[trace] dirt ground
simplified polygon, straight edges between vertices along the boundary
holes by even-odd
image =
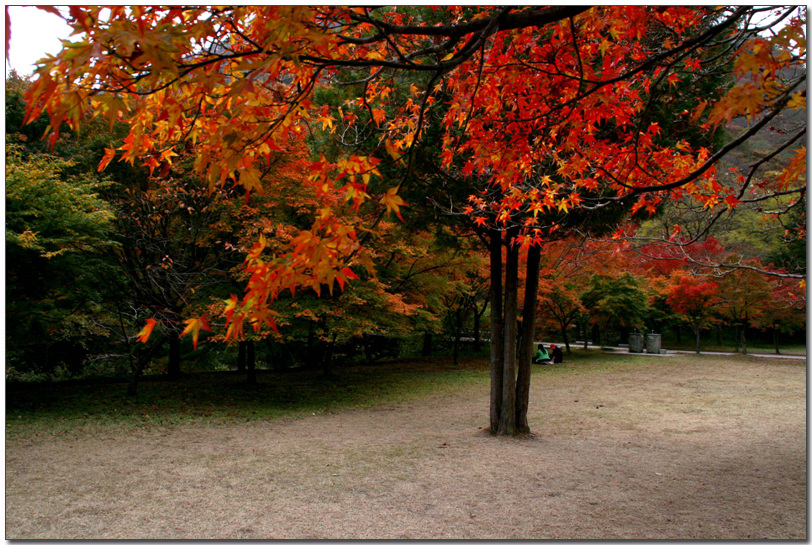
[[[480,427],[487,425],[488,384],[472,387],[451,398],[433,398],[374,410],[366,409],[287,420],[218,426],[197,424],[121,435],[102,431],[62,437],[13,438],[6,443],[6,539],[434,539],[806,539],[806,369],[804,360],[683,357],[611,372],[556,373],[553,368],[534,368],[529,420],[536,435],[523,440],[489,437]]]

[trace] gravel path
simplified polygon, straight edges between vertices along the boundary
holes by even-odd
[[[71,436],[15,438],[6,442],[6,539],[14,539],[468,539],[806,539],[806,364],[789,359],[667,358],[619,372],[556,373],[552,368],[534,368],[530,422],[537,435],[526,439],[491,438],[481,429],[487,416],[487,385],[472,387],[451,398],[435,398],[373,410],[356,410],[296,419],[217,426],[193,425],[123,434],[100,430]]]

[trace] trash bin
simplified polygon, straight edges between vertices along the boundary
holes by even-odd
[[[629,352],[634,353],[642,353],[644,350],[644,335],[641,333],[631,333],[629,336]]]
[[[662,335],[658,334],[651,333],[646,336],[646,351],[651,354],[659,354],[661,351],[661,336]]]

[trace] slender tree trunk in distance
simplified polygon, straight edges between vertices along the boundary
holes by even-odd
[[[675,325],[674,327],[676,335],[676,340],[678,344],[681,343],[681,328],[679,325]]]
[[[716,328],[717,338],[717,346],[722,346],[722,327],[721,323],[719,323]]]
[[[163,336],[161,339],[146,350],[139,353],[136,358],[136,364],[129,384],[127,390],[127,397],[136,397],[138,394],[138,381],[143,372],[149,364],[156,351],[167,341],[167,337]]]
[[[502,403],[499,420],[498,435],[516,435],[516,374],[517,358],[518,280],[519,248],[513,240],[518,233],[518,229],[510,227],[506,235],[507,253],[505,271],[504,289],[505,293],[504,316],[504,355],[502,393]]]
[[[335,343],[337,337],[337,333],[333,333],[330,341],[326,342],[326,345],[324,353],[323,368],[323,372],[325,377],[333,377],[333,360],[332,360]]]
[[[562,339],[565,345],[567,354],[571,354],[571,350],[568,337],[567,331],[567,327],[562,325],[560,329],[561,329],[561,331]]]
[[[316,356],[319,352],[315,338],[315,323],[311,320],[308,326],[308,332],[306,348],[307,354],[306,359],[307,357],[306,365],[310,368],[314,368],[318,366],[318,358]]]
[[[180,364],[181,360],[180,339],[173,336],[168,338],[169,344],[169,357],[167,369],[167,374],[173,378],[178,378],[181,374]]]
[[[695,350],[698,355],[700,352],[700,329],[698,325],[694,325],[693,328],[695,335]]]
[[[780,354],[779,347],[779,334],[778,329],[776,324],[774,323],[772,328],[773,330],[773,340],[774,344],[775,354]]]
[[[127,389],[127,397],[137,397],[138,393],[138,381],[146,366],[148,365],[150,356],[142,354],[136,358],[136,362],[130,382]]]
[[[251,385],[255,385],[257,382],[256,370],[255,361],[255,350],[253,341],[246,341],[246,354],[247,376],[246,380],[247,384]]]
[[[246,371],[246,345],[245,341],[239,341],[238,344],[237,369],[238,372],[241,373]]]
[[[452,317],[454,338],[453,343],[453,363],[456,367],[458,363],[460,342],[462,333],[462,320],[461,309],[456,309]]]
[[[501,412],[502,402],[504,356],[503,319],[502,260],[502,235],[500,231],[492,229],[489,234],[490,275],[491,285],[491,302],[490,306],[491,326],[490,370],[491,382],[490,409],[490,426],[489,430],[491,434],[497,434],[499,429],[499,417]]]
[[[481,318],[484,311],[480,312],[477,305],[475,303],[474,312],[474,346],[476,351],[478,352],[481,346]]]
[[[425,332],[424,334],[421,355],[428,358],[432,353],[432,348],[433,334],[429,332]]]
[[[530,429],[527,417],[529,405],[529,397],[531,377],[531,361],[533,356],[536,310],[538,302],[539,273],[541,254],[541,245],[539,244],[528,248],[526,272],[525,297],[524,301],[521,340],[518,359],[518,371],[516,391],[516,431],[521,434],[530,434]]]
[[[740,343],[742,335],[742,333],[738,325],[736,325],[735,328],[734,340],[735,348],[735,352],[739,352],[740,348]]]

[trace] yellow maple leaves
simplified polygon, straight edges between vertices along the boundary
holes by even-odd
[[[192,334],[193,346],[196,349],[200,332],[202,330],[211,332],[211,329],[205,319],[205,315],[201,315],[198,319],[191,318],[184,321],[187,325],[179,337],[182,337],[188,334]]]
[[[381,201],[386,207],[387,213],[395,212],[398,218],[403,221],[400,211],[400,206],[407,206],[406,202],[397,194],[398,189],[396,186],[388,189],[381,199]]]

